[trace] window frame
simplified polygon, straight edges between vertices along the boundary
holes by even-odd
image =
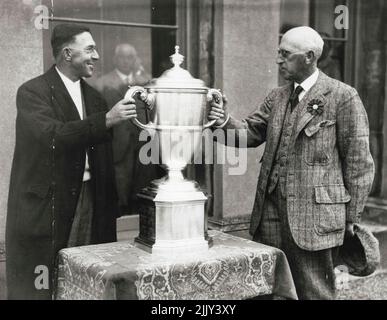
[[[127,28],[138,28],[159,29],[176,30],[176,44],[180,46],[180,51],[185,57],[187,69],[191,72],[195,54],[190,52],[192,51],[186,49],[191,46],[190,39],[192,31],[191,22],[190,18],[194,9],[192,7],[192,0],[176,0],[176,24],[174,25],[145,23],[138,23],[123,21],[118,21],[102,19],[97,19],[75,18],[63,16],[55,16],[55,0],[42,0],[42,4],[46,6],[49,10],[49,16],[43,18],[48,20],[49,24],[48,32],[43,33],[44,57],[44,61],[50,61],[51,51],[47,50],[50,46],[50,37],[53,27],[53,22],[61,22],[108,26],[119,26]],[[44,66],[45,70],[52,64]],[[172,51],[175,48],[171,48]]]
[[[344,42],[343,73],[343,79],[342,81],[350,85],[355,86],[356,82],[355,75],[356,49],[357,44],[356,40],[356,36],[358,28],[357,20],[358,6],[358,0],[345,0],[343,5],[347,6],[348,10],[349,18],[349,28],[344,30],[344,37],[326,37],[322,36],[323,40],[327,40],[333,42]],[[315,20],[316,15],[315,4],[315,0],[310,0],[310,11],[309,24],[313,29],[315,26]]]

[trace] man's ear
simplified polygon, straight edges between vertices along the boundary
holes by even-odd
[[[65,46],[62,50],[62,54],[65,61],[71,61],[72,57],[72,53],[70,48],[66,47]]]
[[[316,56],[315,58],[315,55],[313,51],[308,51],[306,54],[305,58],[306,64],[312,64],[315,60]]]

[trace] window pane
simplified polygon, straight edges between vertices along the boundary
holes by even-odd
[[[322,55],[318,62],[318,66],[320,70],[321,70],[329,76],[338,80],[344,81],[344,68],[345,46],[345,42],[341,41],[335,41],[324,39],[324,46]],[[322,37],[323,36],[328,34],[321,33]]]
[[[152,29],[152,44],[155,49],[152,53],[154,77],[159,77],[162,73],[162,72],[171,67],[169,56],[174,53],[174,47],[176,44],[176,30],[160,29]],[[151,20],[152,24],[159,24],[176,25],[176,0],[152,0],[152,13]]]
[[[311,22],[315,29],[325,34],[330,37],[339,38],[344,39],[346,35],[344,29],[339,29],[335,28],[335,20],[337,16],[335,13],[335,7],[346,2],[341,0],[340,1],[334,0],[313,0],[312,5],[313,15],[312,13],[313,20]]]
[[[324,47],[322,55],[319,60],[318,67],[324,72],[331,77],[339,80],[344,81],[344,67],[345,55],[346,41],[337,41],[329,39],[331,38],[336,38],[345,39],[346,35],[344,29],[339,29],[335,28],[335,20],[336,16],[335,11],[336,6],[343,4],[346,1],[330,0],[314,0],[312,3],[312,19],[311,23],[312,27],[316,29],[324,39]]]
[[[144,66],[148,73],[155,77],[160,76],[164,70],[171,67],[169,57],[174,51],[174,47],[176,43],[176,29],[158,28],[140,28],[132,27],[91,24],[93,35],[100,51],[101,57],[98,67],[95,73],[96,78],[108,70],[112,70],[112,59],[105,59],[109,56],[112,57],[116,44],[129,42],[136,48]],[[54,17],[61,17],[81,19],[91,19],[99,21],[115,21],[165,25],[176,25],[176,0],[74,0],[53,0]],[[53,25],[55,25],[62,22],[54,22]]]
[[[280,33],[283,34],[288,30],[293,27],[305,25],[309,25],[309,20],[310,14],[309,9],[310,5],[309,0],[281,0],[280,13]]]
[[[153,5],[151,10],[151,4],[152,0],[53,0],[53,7],[54,17],[65,17],[81,19],[92,19],[114,21],[140,23],[150,24],[151,20],[151,13],[158,15],[163,14],[167,18],[158,20],[160,24],[170,24],[174,25],[176,21],[168,19],[169,15],[169,11],[174,10],[173,6],[176,0],[161,0],[157,1],[157,6]]]
[[[84,23],[91,31],[100,57],[92,77],[85,80],[105,96],[109,109],[124,97],[129,85],[144,85],[153,77],[158,77],[165,69],[169,68],[169,56],[174,53],[174,47],[176,43],[176,29],[143,28],[126,26],[114,26],[107,24]],[[133,214],[138,213],[137,193],[143,188],[149,185],[150,181],[159,178],[165,174],[159,165],[154,164],[144,165],[140,163],[138,156],[139,151],[145,142],[139,142],[139,131],[132,123],[127,123],[114,129],[113,153],[121,214]],[[151,1],[62,1],[54,0],[55,16],[83,19],[91,19],[101,21],[112,20],[152,24],[176,24],[175,0],[161,1],[152,7]],[[139,120],[144,123],[148,122],[149,116],[144,105],[139,102],[137,112]],[[46,67],[54,62],[51,56],[51,48],[46,46]],[[51,29],[62,22],[54,21],[51,25]]]
[[[80,1],[72,0],[53,0],[53,6],[52,8],[54,17],[68,17],[80,19],[80,18],[87,19],[99,19],[101,15],[101,1],[97,0],[78,0]]]
[[[84,24],[90,28],[94,40],[95,40],[100,58],[96,65],[93,77],[89,80],[93,80],[110,71],[115,68],[113,59],[116,48],[119,44],[129,44],[133,46],[137,52],[138,60],[142,67],[148,74],[152,75],[152,57],[151,34],[151,29],[145,28],[133,28],[88,24]],[[53,22],[52,27],[60,23],[62,22]]]

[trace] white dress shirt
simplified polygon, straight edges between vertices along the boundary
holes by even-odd
[[[295,89],[300,85],[303,89],[303,91],[299,94],[298,98],[300,102],[305,95],[317,81],[319,73],[319,71],[317,68],[316,71],[306,79],[300,84],[297,83],[295,81],[294,85],[294,89]]]
[[[60,71],[57,67],[55,67],[66,88],[72,99],[77,109],[81,119],[83,120],[83,102],[81,88],[80,84],[80,80],[75,81],[75,82],[70,79],[62,73]],[[85,168],[83,176],[83,181],[86,181],[91,179],[89,163],[87,153],[86,154]]]

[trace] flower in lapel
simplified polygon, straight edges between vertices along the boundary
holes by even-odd
[[[313,115],[319,115],[323,112],[324,104],[320,99],[311,99],[313,100],[309,101],[307,108],[307,111]]]

